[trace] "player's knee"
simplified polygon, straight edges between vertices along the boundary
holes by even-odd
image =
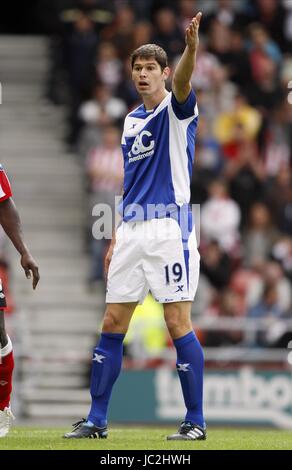
[[[177,306],[169,306],[165,312],[165,320],[171,337],[176,338],[181,337],[192,329],[191,318],[187,315],[183,314]]]
[[[107,310],[105,315],[104,317],[102,331],[104,333],[126,333],[125,328],[122,321],[120,320],[118,316],[114,314],[114,312]]]
[[[110,312],[106,313],[106,314],[104,318],[102,331],[105,333],[114,333],[117,327],[118,327],[118,323],[114,315],[113,316]]]
[[[181,331],[185,331],[186,327],[186,326],[181,324],[181,323],[177,317],[170,317],[172,318],[168,318],[166,322],[167,326],[168,329],[171,336],[172,337],[178,337],[182,335]]]

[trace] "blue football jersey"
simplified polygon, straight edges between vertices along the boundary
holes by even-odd
[[[124,191],[123,200],[120,207],[120,212],[124,221],[135,220],[148,220],[154,218],[171,216],[171,214],[190,202],[190,185],[195,149],[195,137],[198,121],[198,109],[195,94],[192,89],[187,100],[182,104],[178,103],[173,93],[169,92],[162,102],[153,110],[146,110],[144,104],[128,114],[125,119],[124,130],[122,137],[122,147],[124,159]]]

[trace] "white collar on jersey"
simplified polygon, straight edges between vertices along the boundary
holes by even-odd
[[[123,136],[122,137],[122,144],[126,143],[125,142],[125,137],[135,137],[146,125],[149,122],[156,116],[166,107],[169,105],[171,98],[171,94],[169,91],[168,93],[161,103],[149,114],[147,110],[148,117],[144,119],[133,117],[129,115],[126,116]],[[138,108],[130,113],[131,114],[135,112]],[[133,129],[133,124],[136,124],[134,128]]]

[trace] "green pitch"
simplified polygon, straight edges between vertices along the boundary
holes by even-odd
[[[209,429],[207,441],[199,442],[168,442],[164,439],[166,435],[173,432],[175,428],[152,428],[148,427],[144,428],[131,427],[123,428],[114,428],[110,430],[109,438],[105,440],[69,440],[62,439],[62,434],[69,429],[45,429],[27,428],[15,427],[6,438],[0,439],[0,450],[35,450],[39,449],[48,450],[140,450],[225,450],[259,450],[263,449],[280,450],[292,450],[292,432],[285,431],[269,430],[239,429],[232,428],[228,429]]]

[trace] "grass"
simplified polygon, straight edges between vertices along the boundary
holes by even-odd
[[[285,431],[271,430],[239,429],[232,428],[228,429],[209,429],[207,441],[195,442],[169,442],[165,440],[165,436],[174,431],[174,428],[139,428],[134,426],[125,428],[114,428],[110,430],[109,438],[105,440],[68,440],[62,439],[62,434],[69,429],[44,429],[17,427],[13,428],[7,437],[0,440],[0,450],[101,450],[105,451],[112,450],[269,450],[292,450],[292,432]]]

